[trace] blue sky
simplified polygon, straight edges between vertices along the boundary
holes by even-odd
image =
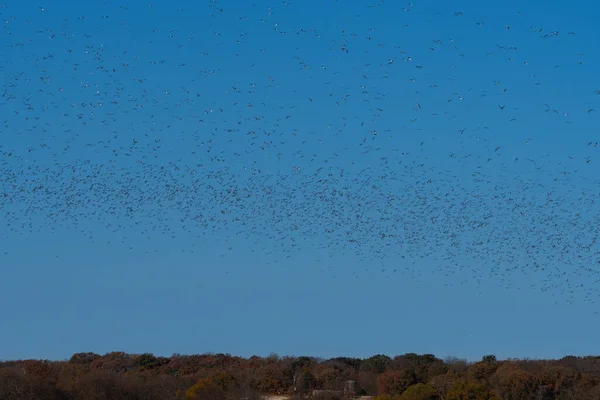
[[[0,359],[29,358],[65,359],[76,352],[230,353],[243,356],[270,354],[367,357],[376,353],[397,354],[412,352],[477,359],[482,356],[546,358],[597,353],[598,222],[598,130],[600,109],[598,5],[583,0],[569,7],[564,2],[388,1],[253,1],[107,2],[95,1],[52,4],[12,1],[1,2],[0,66],[2,81],[0,148],[0,193],[4,193],[0,229]]]

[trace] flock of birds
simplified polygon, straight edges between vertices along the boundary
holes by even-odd
[[[409,259],[427,259],[438,264],[437,273],[451,277],[460,270],[476,281],[490,277],[507,286],[521,274],[536,274],[535,285],[595,302],[600,270],[598,182],[594,174],[600,139],[593,130],[600,89],[571,84],[572,93],[562,93],[558,85],[597,68],[578,50],[578,34],[524,23],[520,14],[514,23],[497,26],[466,11],[426,14],[420,5],[393,6],[383,0],[347,6],[335,1],[321,14],[311,2],[238,4],[213,0],[188,10],[167,3],[126,5],[97,1],[84,10],[4,4],[0,10],[3,26],[0,70],[4,77],[0,102],[0,212],[5,234],[26,234],[47,226],[66,225],[93,239],[95,233],[84,228],[84,220],[100,221],[111,233],[134,229],[144,236],[163,234],[173,237],[240,237],[252,242],[256,251],[285,253],[321,249],[333,254],[350,253],[366,265],[382,259],[381,274],[401,274],[410,267]],[[439,24],[451,30],[443,36],[434,26]],[[393,268],[384,262],[399,259]]]

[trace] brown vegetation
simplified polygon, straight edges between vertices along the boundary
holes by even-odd
[[[509,360],[499,361],[493,356],[486,356],[480,362],[470,363],[456,359],[441,360],[432,355],[406,354],[392,358],[380,354],[366,359],[342,357],[325,360],[308,357],[251,357],[247,359],[224,354],[157,357],[151,354],[132,355],[121,352],[112,352],[102,356],[92,353],[80,353],[73,355],[69,361],[24,360],[0,362],[0,399],[80,400],[124,399],[157,400],[179,399],[192,400],[230,400],[237,399],[258,400],[264,395],[289,395],[299,399],[308,396],[331,399],[343,397],[344,382],[354,380],[356,395],[371,395],[380,400],[455,400],[461,399],[552,400],[600,399],[600,357],[566,357],[560,360]]]

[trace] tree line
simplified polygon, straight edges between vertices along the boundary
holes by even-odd
[[[79,400],[125,399],[154,400],[257,400],[266,395],[290,395],[297,399],[309,397],[316,390],[332,392],[320,392],[321,397],[335,398],[348,380],[355,381],[356,395],[371,395],[377,400],[574,400],[600,399],[600,357],[593,356],[581,357],[568,356],[559,360],[497,359],[492,355],[486,356],[479,362],[470,362],[456,358],[441,359],[429,354],[410,353],[392,357],[380,354],[367,358],[340,357],[325,359],[310,357],[282,357],[276,356],[242,358],[228,354],[176,355],[169,357],[161,357],[150,354],[129,354],[122,352],[113,352],[102,355],[88,352],[74,354],[68,361],[20,360],[0,362],[0,399]]]

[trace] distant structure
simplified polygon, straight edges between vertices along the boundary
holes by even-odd
[[[356,396],[356,381],[352,380],[349,380],[344,383],[344,387],[343,391],[345,396],[349,396],[354,397]]]
[[[318,390],[316,389],[312,391],[312,397],[317,397],[323,395],[330,395],[341,396],[345,399],[356,399],[357,397],[356,380],[348,380],[344,382],[343,390],[330,390],[324,389]],[[365,397],[365,399],[369,399],[369,397]]]

